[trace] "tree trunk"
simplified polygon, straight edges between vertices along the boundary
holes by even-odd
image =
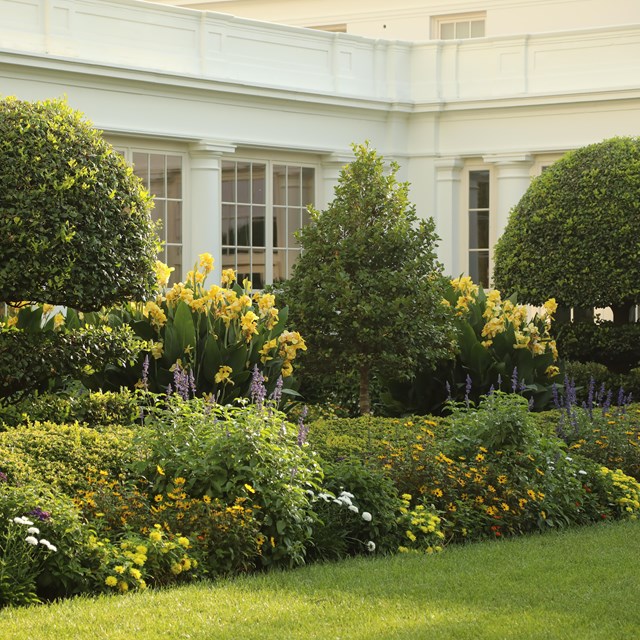
[[[369,378],[370,374],[370,368],[368,364],[362,364],[360,367],[360,378],[359,401],[360,415],[367,415],[371,413],[370,400]]]

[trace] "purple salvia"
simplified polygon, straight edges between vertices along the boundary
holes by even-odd
[[[511,380],[512,386],[512,393],[516,393],[518,386],[518,372],[517,367],[514,367],[512,374]]]
[[[250,396],[253,403],[260,410],[262,409],[264,401],[266,397],[266,389],[264,383],[264,377],[255,364],[252,375],[252,381],[250,387]]]
[[[270,397],[270,398],[274,403],[277,408],[281,400],[284,381],[283,383],[283,377],[279,376],[277,381],[276,386]]]
[[[174,371],[174,384],[176,393],[184,400],[188,400],[190,395],[189,375],[186,370],[182,368],[179,364],[176,364]]]
[[[620,407],[624,405],[625,396],[624,391],[624,390],[621,386],[619,389],[617,404]]]
[[[526,389],[526,385],[527,386],[524,378],[522,378],[519,384],[519,390],[522,395]]]
[[[595,390],[595,380],[593,376],[591,376],[588,389],[587,407],[589,414],[590,418],[593,418],[594,396]]]
[[[467,407],[468,408],[470,404],[470,399],[469,399],[472,388],[472,381],[471,377],[468,373],[466,377],[465,396],[465,403]]]
[[[196,397],[196,384],[194,375],[192,369],[189,369],[189,375],[188,379],[189,387],[191,393],[191,397]]]
[[[602,405],[606,396],[606,390],[605,383],[603,382],[600,387],[598,392],[596,396],[596,404],[600,406]]]
[[[298,423],[298,433],[297,442],[300,447],[306,442],[309,430],[309,427],[305,425],[304,421],[308,414],[308,408],[306,404],[302,410]]]
[[[37,507],[28,513],[33,517],[43,522],[48,521],[51,517],[51,512],[45,511],[38,507]]]
[[[148,382],[149,378],[148,376],[149,372],[149,368],[150,362],[149,355],[147,354],[144,359],[142,366],[142,382],[144,390],[148,389]]]
[[[552,396],[554,404],[557,410],[562,408],[562,406],[558,392],[557,384],[554,382],[552,386]]]

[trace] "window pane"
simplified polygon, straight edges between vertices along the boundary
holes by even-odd
[[[485,33],[485,21],[483,20],[471,21],[471,28],[470,37],[484,37]]]
[[[154,222],[159,220],[161,222],[161,226],[157,229],[158,235],[162,241],[167,239],[166,218],[165,213],[166,205],[164,200],[154,200],[154,207],[151,212],[151,217]]]
[[[166,262],[168,266],[176,268],[175,269],[171,276],[170,282],[177,282],[182,280],[182,247],[178,245],[167,245],[166,250],[167,254],[167,258]]]
[[[253,164],[252,181],[252,204],[265,204],[266,201],[265,196],[265,180],[266,166],[261,164]]]
[[[229,162],[222,162],[222,202],[235,202],[235,163]]]
[[[150,186],[149,190],[151,195],[163,198],[166,197],[165,180],[165,156],[160,154],[150,154]]]
[[[287,278],[286,271],[286,251],[282,250],[273,250],[273,278],[274,282],[283,280]]]
[[[273,205],[286,205],[286,167],[282,165],[273,165]]]
[[[288,167],[288,177],[287,191],[288,199],[287,204],[290,206],[299,206],[302,204],[301,199],[301,167]]]
[[[489,247],[489,212],[485,211],[473,212],[473,211],[469,213],[469,249],[485,249]]]
[[[229,268],[236,269],[236,250],[233,248],[224,248],[222,251],[222,268],[225,269]]]
[[[174,199],[182,199],[182,160],[181,156],[169,155],[166,156],[167,164],[167,197]]]
[[[298,246],[298,242],[295,237],[295,233],[300,227],[300,214],[301,210],[297,208],[289,208],[288,213],[287,246],[291,248]]]
[[[174,201],[167,201],[167,232],[166,236],[167,242],[174,243],[182,243],[182,203]]]
[[[293,267],[300,255],[301,251],[299,250],[288,250],[288,277],[291,277],[293,271]]]
[[[248,163],[237,163],[237,203],[250,203],[250,191],[251,165]]]
[[[251,275],[250,249],[238,249],[236,254],[237,264],[236,271],[237,281],[241,284],[244,279],[246,278],[250,279]]]
[[[134,167],[134,172],[143,182],[146,189],[149,190],[149,169],[148,154],[136,152],[133,152],[132,159]]]
[[[440,25],[440,39],[454,39],[455,35],[455,23],[445,23]]]
[[[237,226],[236,230],[237,236],[237,242],[238,246],[250,246],[250,216],[251,210],[250,206],[242,205],[238,205],[237,210]]]
[[[314,191],[314,176],[315,172],[313,168],[302,168],[302,200],[301,204],[304,206],[314,203],[315,198]]]
[[[236,245],[236,237],[235,230],[236,226],[235,221],[235,205],[223,204],[222,207],[222,245]]]
[[[283,207],[273,207],[273,243],[274,247],[282,247],[286,246],[286,209]]]
[[[474,251],[469,253],[469,274],[474,283],[480,284],[485,289],[489,287],[489,250],[485,251]]]
[[[489,170],[483,170],[481,171],[471,171],[469,175],[469,209],[476,209],[489,208]]]
[[[265,207],[261,206],[254,206],[252,209],[252,232],[251,245],[254,247],[266,247],[266,236]]]
[[[263,250],[252,251],[252,260],[250,280],[254,289],[263,289],[266,283],[265,272],[265,251]]]
[[[469,22],[465,21],[456,23],[456,39],[464,39],[469,38],[470,32],[470,27]]]

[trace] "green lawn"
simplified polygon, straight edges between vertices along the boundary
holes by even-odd
[[[376,559],[366,558],[191,587],[121,596],[69,600],[56,605],[0,611],[0,637],[4,640],[126,640],[134,639],[312,640],[433,639],[472,640],[520,638],[633,640],[640,637],[640,558],[640,522],[601,525],[564,532],[449,548],[439,556],[400,556]]]

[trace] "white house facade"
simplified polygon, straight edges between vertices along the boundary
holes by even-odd
[[[31,100],[65,96],[71,106],[82,111],[131,162],[156,198],[155,215],[164,221],[165,257],[181,277],[203,251],[212,252],[219,268],[234,267],[258,287],[289,275],[299,251],[293,232],[308,220],[307,203],[322,209],[331,200],[340,168],[352,158],[350,144],[367,140],[386,158],[398,161],[419,215],[434,217],[440,239],[439,254],[448,274],[467,273],[486,285],[490,280],[492,249],[513,207],[536,174],[566,151],[616,135],[640,134],[640,2],[620,0],[513,1],[396,1],[393,11],[372,0],[365,13],[350,9],[358,2],[236,0],[189,4],[197,9],[133,0],[0,0],[0,94]],[[234,9],[266,8],[268,12],[246,18],[213,11]],[[292,22],[299,26],[276,24],[266,19]]]

